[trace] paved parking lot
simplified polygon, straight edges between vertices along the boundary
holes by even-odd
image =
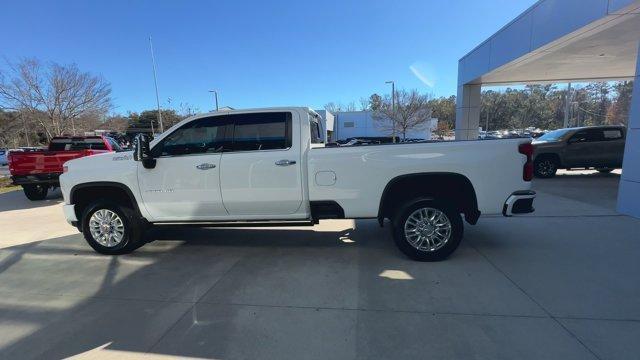
[[[0,166],[0,177],[8,177],[10,175],[8,166],[4,165],[6,166]]]
[[[92,252],[77,232],[63,221],[56,192],[46,202],[29,203],[19,191],[0,195],[0,358],[120,357],[197,357],[223,359],[253,358],[282,359],[422,358],[509,359],[630,359],[640,355],[640,261],[640,220],[616,214],[614,210],[619,174],[572,173],[534,183],[539,195],[536,214],[517,218],[483,217],[477,226],[468,226],[460,249],[445,263],[420,263],[407,260],[393,245],[388,228],[380,229],[375,221],[326,221],[313,228],[208,229],[188,228],[152,233],[153,241],[130,255],[118,257],[100,256]]]

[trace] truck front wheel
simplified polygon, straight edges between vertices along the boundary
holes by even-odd
[[[25,195],[29,200],[34,201],[44,200],[47,195],[49,187],[46,185],[40,184],[35,185],[22,185]]]
[[[142,242],[143,228],[134,211],[126,206],[122,206],[118,204],[105,199],[100,199],[87,206],[83,213],[81,226],[85,239],[92,248],[99,253],[107,255],[116,255],[128,253],[134,250],[140,246]]]
[[[417,200],[406,203],[399,211],[393,222],[393,233],[395,242],[399,249],[410,258],[420,261],[438,261],[443,260],[456,250],[459,245],[463,235],[463,225],[461,216],[456,210],[442,203],[432,200]]]

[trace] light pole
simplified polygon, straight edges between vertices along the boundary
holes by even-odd
[[[395,82],[393,81],[386,81],[385,84],[391,84],[392,88],[392,140],[394,144],[396,141],[396,130],[395,109]]]
[[[218,94],[216,90],[209,90],[210,93],[214,93],[215,104],[216,106],[216,110],[217,112],[219,108],[218,107]]]
[[[564,128],[568,128],[569,118],[569,114],[571,98],[571,83],[568,83],[567,91],[565,99],[565,109],[563,126]]]

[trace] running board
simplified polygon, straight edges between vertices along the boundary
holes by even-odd
[[[166,226],[183,226],[206,227],[273,227],[296,226],[314,226],[314,222],[310,220],[292,221],[284,221],[280,220],[274,221],[268,221],[264,220],[262,221],[234,221],[230,222],[226,221],[203,221],[181,222],[154,222],[153,225]]]

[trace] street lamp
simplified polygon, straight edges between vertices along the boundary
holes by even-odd
[[[396,131],[395,110],[395,82],[393,81],[386,81],[385,84],[391,84],[392,90],[392,140],[394,144],[396,141]]]
[[[215,103],[216,107],[216,111],[218,111],[219,107],[218,109],[218,94],[216,90],[209,90],[210,93],[214,93]]]

